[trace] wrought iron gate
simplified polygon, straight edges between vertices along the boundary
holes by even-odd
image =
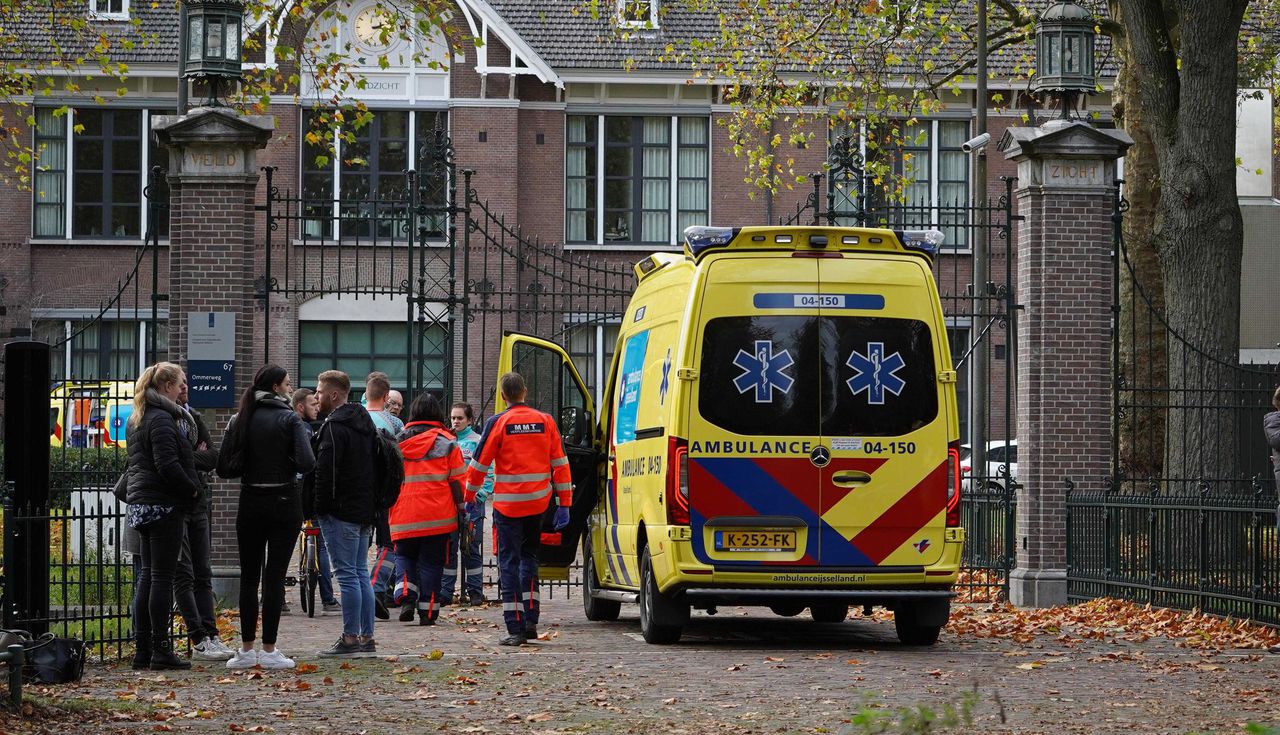
[[[857,135],[842,135],[832,139],[828,173],[811,175],[813,189],[797,210],[779,221],[783,224],[824,223],[849,226],[895,229],[939,229],[946,235],[941,255],[934,261],[934,272],[948,329],[957,380],[962,444],[967,448],[972,435],[985,436],[987,455],[984,465],[975,467],[962,447],[962,511],[966,537],[960,586],[962,600],[982,601],[1008,598],[1008,576],[1016,560],[1014,547],[1017,484],[1016,389],[1016,320],[1018,308],[1014,287],[1013,223],[1021,218],[1013,213],[1012,178],[1002,177],[999,196],[988,202],[932,196],[926,201],[892,201],[881,197],[865,171]],[[986,272],[975,278],[973,252],[979,243],[987,248]],[[973,369],[979,355],[988,367],[981,374]]]
[[[22,487],[8,485],[4,500],[4,627],[81,638],[87,642],[91,656],[104,659],[121,657],[132,640],[131,606],[138,556],[126,550],[124,506],[110,493],[126,464],[125,426],[132,411],[133,385],[142,368],[167,357],[167,324],[160,240],[167,233],[168,195],[162,169],[156,167],[144,191],[149,211],[146,238],[98,308],[89,310],[55,309],[33,314],[33,340],[49,345],[51,367],[48,384],[41,385],[19,371],[6,369],[6,390],[29,391],[35,400],[47,406],[48,418],[31,425],[27,440],[41,441],[45,430],[49,435],[48,484],[42,478],[27,478]],[[22,443],[10,432],[5,441],[6,454],[12,457]]]
[[[1114,217],[1114,264],[1115,292],[1112,478],[1103,492],[1071,492],[1067,502],[1068,597],[1074,601],[1109,595],[1160,606],[1189,609],[1280,625],[1280,517],[1269,447],[1263,432],[1263,415],[1273,410],[1273,395],[1280,383],[1280,365],[1241,363],[1234,354],[1225,359],[1195,344],[1169,325],[1158,295],[1159,270],[1153,266],[1154,249],[1126,242],[1121,224],[1127,205],[1116,190]]]

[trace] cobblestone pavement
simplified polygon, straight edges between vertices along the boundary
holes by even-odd
[[[541,631],[550,639],[516,649],[498,648],[499,609],[447,608],[439,626],[424,628],[391,620],[377,622],[378,656],[342,662],[317,656],[341,631],[338,612],[307,620],[296,612],[283,621],[279,646],[304,665],[303,671],[230,673],[220,665],[197,665],[193,671],[174,674],[129,671],[125,666],[92,666],[78,690],[63,692],[62,699],[92,699],[92,707],[128,706],[94,732],[151,732],[408,733],[430,731],[469,733],[624,733],[703,734],[840,732],[861,707],[942,706],[977,688],[974,731],[1030,733],[1146,733],[1241,732],[1246,721],[1280,724],[1280,656],[1258,651],[1199,652],[1156,638],[1140,644],[1101,640],[1072,643],[1045,636],[1023,646],[1008,640],[961,638],[947,632],[935,648],[904,648],[897,643],[891,621],[854,614],[843,624],[816,624],[806,614],[786,619],[760,609],[722,609],[715,617],[697,612],[678,646],[648,646],[640,639],[634,607],[626,607],[617,623],[587,623],[575,593],[545,602]]]

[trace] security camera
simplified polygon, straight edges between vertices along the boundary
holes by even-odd
[[[989,144],[991,137],[989,133],[984,133],[980,135],[968,140],[962,144],[961,148],[966,153],[985,148]]]

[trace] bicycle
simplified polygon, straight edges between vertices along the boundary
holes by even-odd
[[[316,612],[315,598],[320,576],[318,549],[318,538],[321,532],[319,527],[308,520],[305,521],[299,534],[299,561],[297,582],[299,587],[302,611],[309,617],[314,617]]]

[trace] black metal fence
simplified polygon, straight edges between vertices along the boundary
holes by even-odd
[[[37,316],[33,321],[34,348],[47,350],[47,360],[39,360],[43,377],[32,374],[33,364],[5,365],[5,394],[25,393],[31,404],[32,423],[22,431],[5,433],[6,478],[14,480],[16,454],[47,454],[47,466],[27,467],[20,480],[8,483],[4,498],[3,607],[4,627],[85,639],[90,656],[106,659],[121,657],[132,638],[130,609],[135,578],[134,556],[125,540],[125,507],[111,492],[126,465],[126,425],[132,412],[134,382],[143,368],[167,356],[167,324],[158,233],[167,217],[168,196],[161,170],[155,169],[146,189],[150,217],[147,236],[127,271],[119,275],[97,310],[77,316]]]
[[[1105,492],[1072,492],[1068,499],[1068,597],[1081,600],[1104,595],[1280,625],[1280,547],[1276,489],[1263,422],[1280,379],[1280,371],[1273,365],[1240,364],[1237,355],[1217,355],[1188,339],[1170,325],[1160,295],[1160,273],[1151,247],[1131,247],[1118,230],[1124,206],[1117,196],[1116,300],[1118,317],[1113,346],[1115,374],[1112,478]]]

